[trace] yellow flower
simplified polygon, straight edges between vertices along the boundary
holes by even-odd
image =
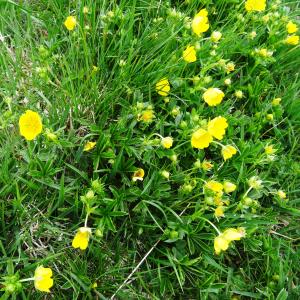
[[[139,116],[138,120],[141,120],[147,123],[151,122],[154,117],[154,113],[152,109],[148,109],[144,111],[143,111],[141,115]]]
[[[94,142],[88,141],[84,146],[83,152],[84,151],[86,152],[91,150],[96,146],[96,142]]]
[[[248,12],[251,11],[264,11],[266,7],[266,0],[247,0],[245,3],[245,7]]]
[[[207,182],[206,181],[205,188],[206,188],[218,193],[222,192],[223,188],[223,185],[220,183],[216,181],[212,180],[211,180]]]
[[[192,134],[191,143],[192,147],[199,149],[203,149],[208,147],[209,145],[213,140],[213,139],[210,133],[203,129],[198,129],[197,131]]]
[[[34,278],[34,284],[36,289],[41,291],[44,292],[50,292],[50,290],[49,290],[53,285],[53,279],[51,278],[53,274],[51,269],[49,268],[45,268],[42,266],[38,266],[35,271]]]
[[[222,153],[223,158],[225,161],[230,158],[237,153],[237,152],[236,148],[230,145],[225,145],[227,146],[223,146],[221,153]]]
[[[186,62],[191,63],[196,61],[197,60],[195,47],[189,45],[183,52],[183,58]]]
[[[235,70],[235,64],[232,62],[230,62],[226,64],[225,69],[227,73],[229,73]]]
[[[226,118],[219,116],[208,122],[208,132],[215,138],[219,140],[222,140],[224,136],[225,132],[225,130],[228,126],[228,124]]]
[[[206,9],[202,9],[193,19],[192,21],[192,25],[191,26],[194,33],[199,36],[203,33],[207,31],[209,28],[209,24],[207,14],[208,16],[208,13]]]
[[[222,35],[222,33],[218,31],[213,31],[215,32],[212,32],[211,36],[211,40],[216,43],[221,39]]]
[[[228,181],[225,181],[223,184],[223,186],[225,193],[230,193],[234,191],[235,191],[237,186],[234,184]]]
[[[138,180],[143,181],[143,180],[145,173],[143,169],[141,168],[139,168],[139,169],[135,171],[133,175],[132,179],[135,183]]]
[[[276,151],[276,149],[274,149],[273,145],[267,145],[264,149],[266,154],[269,155],[271,155],[275,153]]]
[[[204,92],[203,97],[204,101],[210,106],[215,106],[221,103],[224,97],[224,94],[220,89],[216,88],[209,88]]]
[[[290,34],[297,32],[298,28],[296,24],[290,21],[289,21],[287,25],[286,26],[287,32]]]
[[[226,251],[228,249],[229,245],[230,242],[226,240],[222,234],[221,234],[215,238],[214,241],[214,248],[217,255],[218,255],[222,252],[220,251]]]
[[[297,35],[290,35],[292,36],[288,36],[285,41],[287,44],[293,45],[297,45],[299,42],[299,36]]]
[[[213,165],[210,161],[204,160],[201,165],[201,166],[204,171],[208,171],[212,169],[211,168],[213,167]]]
[[[82,227],[78,229],[77,233],[76,233],[72,242],[72,246],[75,248],[80,248],[81,250],[85,250],[88,246],[89,239],[91,234],[91,229],[87,227]]]
[[[215,209],[214,214],[214,216],[218,218],[223,217],[224,217],[224,208],[225,210],[224,206],[219,206]]]
[[[162,137],[161,144],[162,146],[167,149],[171,148],[173,144],[173,138],[171,137],[164,137],[163,139]]]
[[[42,131],[42,122],[40,117],[39,114],[33,111],[29,110],[28,110],[23,114],[22,114],[19,120],[19,124],[20,134],[25,137],[26,140],[32,140],[36,138]]]
[[[162,79],[156,83],[156,90],[158,94],[165,97],[166,96],[168,96],[170,89],[170,84],[167,78],[164,78]]]
[[[231,228],[227,229],[223,232],[223,236],[226,240],[230,242],[235,240],[239,240],[243,237],[245,237],[246,233],[244,228],[242,227],[236,229],[235,228]]]
[[[279,198],[284,199],[286,199],[286,193],[284,191],[280,190],[279,191],[278,189],[277,194],[279,197]]]
[[[239,240],[244,237],[245,237],[246,233],[244,228],[242,227],[236,229],[232,228],[226,229],[224,232],[219,234],[214,240],[214,248],[217,255],[218,255],[222,252],[220,251],[226,251],[232,241]]]
[[[266,117],[267,120],[272,121],[273,121],[274,117],[273,114],[267,114]]]
[[[280,103],[282,99],[280,98],[276,98],[272,100],[272,104],[273,106],[277,106],[281,104]]]
[[[66,28],[70,31],[74,30],[74,28],[75,28],[77,24],[76,19],[74,16],[68,16],[65,21],[64,24]]]

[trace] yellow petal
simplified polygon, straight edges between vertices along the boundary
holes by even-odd
[[[224,94],[220,89],[216,88],[209,88],[204,92],[203,97],[204,101],[210,106],[215,106],[221,103],[224,97]]]
[[[164,78],[162,79],[156,83],[156,90],[158,94],[165,97],[168,96],[170,89],[170,84],[167,78]]]
[[[213,140],[212,135],[211,137],[210,133],[203,129],[198,129],[197,131],[192,134],[191,143],[192,147],[199,149],[203,149],[208,147],[209,145]]]
[[[187,46],[187,47],[183,52],[183,58],[186,62],[191,63],[196,61],[197,60],[195,47],[193,46]]]
[[[217,255],[219,255],[221,251],[225,251],[227,250],[229,246],[229,242],[224,238],[222,234],[218,236],[214,239],[214,248]]]
[[[22,114],[19,120],[19,124],[20,134],[25,137],[26,140],[32,140],[42,132],[42,123],[41,118],[38,113],[35,112],[30,110],[28,110],[23,114]]]
[[[228,126],[227,119],[223,117],[219,116],[208,122],[208,132],[214,137],[219,140],[222,140],[225,133],[225,131]]]
[[[85,250],[88,246],[89,239],[91,232],[90,228],[85,227],[81,227],[77,232],[74,237],[73,241],[72,242],[72,246],[75,248],[80,248],[81,250]]]

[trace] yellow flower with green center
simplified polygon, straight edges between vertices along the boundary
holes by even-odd
[[[203,149],[208,147],[209,145],[213,140],[213,138],[209,132],[203,129],[198,129],[197,131],[192,134],[191,143],[192,147],[199,149]]]
[[[41,118],[38,113],[30,110],[28,110],[20,117],[19,122],[19,124],[20,134],[25,137],[26,140],[32,140],[36,138],[42,131],[42,122]]]
[[[156,90],[158,94],[165,97],[168,96],[170,89],[170,84],[167,78],[164,78],[162,79],[156,83]]]
[[[161,144],[162,146],[167,149],[171,148],[173,144],[173,138],[171,137],[164,137],[163,139],[162,137]]]
[[[209,88],[204,92],[203,97],[204,101],[210,106],[215,106],[221,103],[225,95],[224,94],[220,89],[216,88]]]
[[[183,58],[186,62],[191,63],[196,61],[197,60],[195,47],[189,45],[183,52]]]
[[[85,250],[88,246],[89,240],[91,233],[91,229],[87,227],[82,227],[78,229],[77,233],[76,233],[72,242],[72,247],[76,248],[80,248],[81,250]]]
[[[208,189],[209,189],[214,192],[219,193],[223,191],[223,184],[219,183],[219,182],[212,180],[211,180],[207,182],[206,183],[204,187]]]
[[[223,158],[225,161],[229,159],[234,155],[238,152],[237,151],[236,148],[230,145],[227,145],[222,147],[222,151],[221,151]]]
[[[222,140],[225,134],[225,131],[228,126],[227,119],[223,117],[219,116],[208,122],[208,132],[215,138],[219,140]]]
[[[148,109],[144,110],[138,117],[138,120],[141,121],[145,122],[146,123],[150,123],[153,119],[155,117],[154,112],[152,109]]]
[[[297,32],[298,28],[296,24],[291,21],[290,20],[286,26],[287,32],[290,34]]]
[[[88,141],[84,146],[84,147],[83,151],[87,152],[91,150],[96,146],[96,142],[94,142]]]
[[[230,193],[236,190],[237,186],[234,184],[228,181],[225,181],[223,184],[223,186],[225,193]]]
[[[285,41],[285,43],[289,44],[290,45],[297,45],[299,42],[299,36],[297,35],[291,35],[287,37]]]
[[[53,274],[51,269],[49,268],[45,268],[42,266],[38,266],[35,271],[34,278],[34,284],[36,289],[43,292],[50,292],[50,289],[53,285],[53,281],[52,276]]]
[[[145,173],[143,169],[141,168],[140,168],[136,170],[133,175],[132,178],[132,179],[135,183],[137,180],[142,181],[143,181],[143,180]]]
[[[68,16],[65,21],[64,24],[66,28],[70,31],[74,30],[75,26],[76,28],[77,23],[76,18],[73,16]]]
[[[271,155],[275,153],[276,151],[276,150],[273,145],[267,145],[264,149],[266,154],[269,155]]]
[[[245,3],[245,8],[248,12],[253,11],[264,11],[266,7],[266,0],[247,0]]]
[[[199,36],[203,33],[207,31],[209,28],[208,13],[209,12],[205,9],[203,9],[193,18],[191,26],[194,33]]]

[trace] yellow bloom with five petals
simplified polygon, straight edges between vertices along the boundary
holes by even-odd
[[[209,145],[213,140],[213,138],[209,132],[203,129],[199,129],[192,134],[191,143],[192,147],[199,149],[203,149],[208,147]]]
[[[227,119],[223,117],[219,116],[208,122],[208,132],[215,138],[219,140],[222,140],[224,136],[226,128],[228,127]]]
[[[28,110],[23,114],[22,114],[19,120],[19,124],[20,134],[25,137],[26,140],[32,140],[36,138],[42,131],[42,122],[41,118],[38,113],[30,110]]]
[[[208,16],[207,18],[208,13],[206,9],[203,9],[193,18],[191,26],[194,33],[199,36],[203,33],[205,32],[209,29],[209,25]]]
[[[293,45],[297,45],[299,42],[299,36],[297,35],[291,35],[287,37],[285,41],[286,44]]]
[[[88,246],[89,240],[91,233],[91,229],[87,227],[82,227],[78,229],[77,233],[76,233],[72,242],[72,246],[75,248],[80,248],[81,250],[85,250]]]
[[[197,60],[195,47],[190,45],[183,51],[183,55],[182,56],[185,61],[189,63],[195,62]]]
[[[296,24],[291,21],[290,20],[286,26],[287,32],[290,34],[297,32],[298,28]]]
[[[161,144],[162,146],[167,149],[171,148],[173,144],[173,138],[171,137],[164,137],[163,139],[162,137]]]
[[[77,24],[76,17],[72,16],[68,16],[65,21],[64,24],[66,28],[70,31],[74,30],[74,28],[75,28]]]
[[[53,280],[52,276],[53,274],[51,268],[45,268],[42,266],[38,266],[35,271],[34,278],[34,284],[36,289],[43,292],[50,292],[50,289],[53,285]]]
[[[209,88],[204,92],[203,97],[204,101],[210,106],[215,106],[221,103],[225,95],[224,94],[220,89],[216,88]]]
[[[234,155],[238,152],[237,151],[236,148],[230,145],[227,145],[222,147],[222,151],[221,151],[223,158],[225,161],[229,159]]]
[[[165,97],[168,96],[170,89],[170,84],[167,78],[164,78],[162,79],[156,83],[156,90],[158,94]]]
[[[245,3],[245,7],[248,12],[253,11],[264,11],[266,7],[266,0],[247,0]]]

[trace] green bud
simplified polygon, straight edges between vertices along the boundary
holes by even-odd
[[[174,239],[178,238],[179,234],[176,230],[172,230],[169,235],[170,239]]]

